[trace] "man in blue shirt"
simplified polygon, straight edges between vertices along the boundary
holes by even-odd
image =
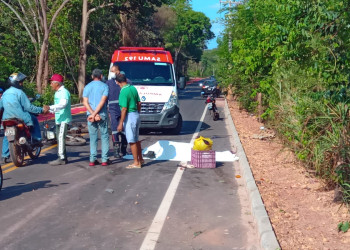
[[[106,166],[110,164],[108,153],[109,151],[109,140],[107,114],[107,101],[109,90],[107,85],[101,81],[102,77],[102,71],[99,69],[94,69],[92,73],[92,77],[93,81],[86,85],[83,92],[83,103],[87,110],[88,127],[90,138],[90,161],[89,166],[94,166],[99,163],[97,159],[98,130],[100,130],[101,137],[102,161],[102,166]]]
[[[11,87],[5,91],[0,101],[0,109],[4,109],[2,121],[8,119],[15,118],[22,119],[26,125],[30,127],[30,131],[32,135],[33,139],[40,141],[41,139],[41,135],[40,126],[37,119],[33,114],[47,113],[49,110],[49,106],[44,106],[44,108],[38,107],[31,104],[28,98],[22,89],[23,87],[23,83],[27,76],[20,72],[18,73],[14,73],[9,77],[8,81]],[[6,162],[6,158],[9,158],[9,154],[4,156],[4,153],[8,147],[8,143],[7,138],[4,138],[3,144],[2,157],[5,158],[3,162]]]

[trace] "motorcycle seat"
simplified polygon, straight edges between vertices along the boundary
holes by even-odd
[[[8,126],[12,126],[22,123],[24,124],[24,121],[22,119],[16,118],[8,118],[10,119],[3,120],[3,124],[5,127]]]

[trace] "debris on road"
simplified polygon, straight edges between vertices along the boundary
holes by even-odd
[[[194,238],[198,236],[204,232],[202,231],[196,231],[198,232],[194,232]]]
[[[135,229],[127,230],[127,232],[135,233],[138,234],[142,233],[145,228],[144,226],[143,228]]]
[[[112,189],[106,189],[105,191],[112,194],[113,192],[114,194],[114,190]]]
[[[178,167],[187,168],[194,168],[195,166],[191,164],[190,165],[187,161],[183,161],[181,162],[177,165]]]
[[[253,134],[251,138],[254,139],[258,139],[262,140],[269,139],[273,139],[275,137],[275,133],[272,131],[270,131],[266,129],[262,130],[261,131],[259,134]]]

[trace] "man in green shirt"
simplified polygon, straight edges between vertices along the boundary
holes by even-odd
[[[54,100],[54,105],[50,105],[50,112],[55,114],[56,131],[56,135],[58,147],[58,159],[57,159],[48,163],[51,165],[63,165],[67,164],[66,146],[65,145],[66,141],[66,137],[68,125],[72,121],[71,108],[70,92],[63,86],[63,76],[59,74],[55,74],[50,78],[50,82],[51,88],[55,91]]]
[[[127,166],[128,169],[139,168],[145,163],[142,156],[141,143],[139,139],[140,118],[139,113],[141,109],[141,104],[139,96],[137,90],[133,85],[127,84],[126,75],[120,74],[116,76],[116,82],[120,85],[121,89],[119,96],[119,105],[121,109],[121,116],[119,124],[117,130],[118,132],[125,131],[126,138],[130,146],[134,160],[133,164]]]

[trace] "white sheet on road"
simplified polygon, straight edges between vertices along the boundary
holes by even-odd
[[[175,141],[160,140],[154,144],[144,149],[143,150],[143,154],[147,154],[149,150],[155,152],[156,158],[152,160],[162,160],[167,161],[165,160],[178,161],[191,161],[191,149],[192,145],[190,143],[174,142]],[[225,151],[221,152],[216,152],[216,162],[232,162],[238,160],[237,156],[229,151]],[[133,155],[127,155],[123,158],[129,160],[133,159]]]

